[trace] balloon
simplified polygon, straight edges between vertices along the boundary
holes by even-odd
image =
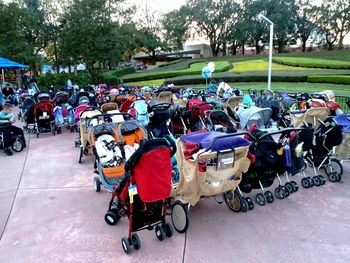
[[[202,76],[207,79],[210,78],[212,73],[211,68],[208,67],[208,66],[204,66],[206,67],[203,67],[202,72]]]
[[[215,63],[214,62],[210,62],[209,61],[208,66],[211,70],[211,72],[214,72],[215,70]]]

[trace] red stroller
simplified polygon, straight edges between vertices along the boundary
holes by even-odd
[[[165,236],[171,237],[173,233],[172,225],[166,221],[166,210],[172,189],[171,182],[172,173],[171,158],[176,153],[176,147],[173,140],[161,139],[155,139],[142,142],[138,150],[130,157],[125,166],[125,179],[116,186],[111,199],[108,211],[104,218],[108,224],[113,225],[119,220],[122,215],[127,215],[129,218],[129,232],[127,237],[122,237],[122,245],[123,249],[127,254],[131,252],[131,246],[137,250],[141,247],[141,243],[137,234],[132,232],[139,231],[145,229],[152,230],[155,226],[155,232],[158,239],[162,241]],[[151,167],[157,167],[157,169],[151,169]]]
[[[34,109],[34,115],[36,120],[37,128],[38,129],[35,129],[36,136],[39,137],[40,133],[49,133],[51,132],[54,136],[56,133],[56,128],[54,122],[54,106],[49,100],[46,96],[46,94],[40,94],[38,97],[39,102],[35,104]],[[42,96],[42,98],[39,97]]]

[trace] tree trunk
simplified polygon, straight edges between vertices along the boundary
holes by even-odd
[[[32,64],[32,71],[34,76],[37,77],[38,75],[37,66],[36,68],[36,63],[35,60]]]
[[[260,49],[259,40],[255,40],[255,44],[256,52],[257,55],[260,54],[261,50]]]
[[[242,49],[242,55],[245,55],[245,41],[243,41],[241,45]]]
[[[156,63],[156,54],[155,50],[152,50],[152,65],[155,65]]]
[[[278,43],[278,53],[283,53],[284,50],[284,46],[282,41],[277,41]]]
[[[226,40],[223,44],[223,54],[221,55],[226,56],[227,52],[227,44]]]
[[[68,63],[68,71],[71,75],[71,65],[72,64]]]
[[[231,50],[232,48],[232,54],[233,56],[237,55],[237,46],[236,45],[232,45]]]
[[[55,59],[54,63],[55,61],[54,65],[56,69],[57,75],[59,72],[59,68],[58,55],[57,42],[55,39],[53,43],[54,45],[54,59]]]
[[[302,52],[305,52],[306,50],[306,42],[303,38],[302,40]]]
[[[217,55],[216,48],[216,44],[215,43],[211,43],[210,45],[212,53],[212,54],[215,58]]]
[[[340,49],[344,49],[344,47],[343,42],[344,38],[343,34],[340,34],[338,45],[339,50]]]

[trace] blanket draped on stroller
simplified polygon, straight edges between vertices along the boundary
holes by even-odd
[[[185,203],[189,203],[194,206],[202,196],[211,196],[235,189],[241,181],[242,174],[248,170],[250,162],[247,156],[249,145],[249,141],[237,136],[217,139],[216,143],[212,146],[210,151],[205,151],[214,137],[225,135],[225,133],[211,131],[181,136],[177,141],[177,151],[176,155],[180,174],[179,184],[173,189],[172,196],[176,196],[180,200]],[[218,165],[209,162],[218,159],[222,150],[231,150],[231,164],[221,170]],[[200,167],[200,162],[207,164],[205,170]],[[195,154],[194,158],[190,157],[191,154]]]

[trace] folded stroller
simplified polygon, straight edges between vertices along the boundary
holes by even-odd
[[[189,224],[188,213],[190,205],[194,206],[202,196],[215,196],[224,194],[224,200],[231,210],[233,205],[232,193],[241,181],[242,173],[247,172],[250,162],[247,156],[250,142],[240,136],[247,133],[224,134],[226,133],[211,131],[208,132],[202,132],[181,136],[177,141],[177,158],[180,175],[180,179],[178,184],[174,186],[172,195],[176,200],[172,207],[172,211],[171,216],[174,228],[180,233],[186,232]]]
[[[334,147],[340,145],[342,142],[342,126],[336,124],[336,123],[332,117],[328,117],[325,121],[318,120],[320,124],[319,126],[313,134],[313,139],[311,136],[312,128],[309,123],[308,127],[310,131],[308,136],[305,136],[302,141],[304,142],[304,150],[306,151],[305,158],[308,162],[314,169],[315,176],[317,176],[317,170],[324,169],[326,174],[331,182],[337,182],[341,180],[343,173],[343,167],[341,162],[336,158],[332,157]],[[318,181],[310,180],[303,178],[302,183],[303,187],[307,188],[320,183]]]
[[[28,133],[35,133],[36,131],[35,119],[34,112],[34,108],[36,103],[33,98],[29,97],[28,97],[23,101],[22,106],[20,109],[20,113],[21,118],[25,124],[23,127],[24,131],[25,131]]]
[[[141,243],[137,234],[132,232],[134,232],[146,229],[152,230],[155,226],[155,232],[158,239],[162,241],[165,236],[171,237],[174,232],[170,223],[166,221],[166,209],[171,193],[171,157],[176,151],[176,146],[170,141],[163,139],[153,139],[141,143],[139,148],[132,156],[125,165],[125,178],[116,186],[111,199],[108,211],[105,216],[106,222],[113,222],[114,225],[124,214],[129,217],[129,231],[128,236],[122,238],[122,246],[125,253],[131,253],[131,246],[137,250],[141,247]],[[150,169],[150,167],[157,167],[157,169]]]
[[[100,192],[101,185],[103,185],[105,189],[112,192],[115,185],[119,183],[123,178],[124,174],[124,165],[127,160],[138,147],[142,140],[147,139],[147,134],[140,124],[134,120],[130,120],[117,123],[114,122],[98,124],[91,129],[89,133],[89,142],[92,148],[94,154],[95,162],[94,166],[97,171],[99,176],[94,177],[94,187],[96,192]],[[112,114],[107,114],[97,115],[89,119],[89,123],[97,119],[111,119],[112,116],[117,116],[128,118],[132,118],[131,114],[123,113],[116,113]]]
[[[88,107],[86,108],[80,112],[79,120],[79,124],[80,136],[79,138],[75,140],[75,145],[76,147],[80,146],[79,157],[78,162],[81,163],[84,155],[88,155],[90,147],[90,144],[88,138],[89,129],[91,129],[93,126],[99,124],[97,123],[91,122],[89,128],[88,124],[88,119],[96,115],[102,114],[102,113],[98,108],[94,107]]]

